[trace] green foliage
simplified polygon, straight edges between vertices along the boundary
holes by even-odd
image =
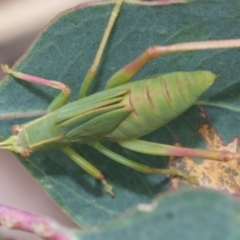
[[[219,1],[199,1],[195,0],[185,4],[176,4],[160,6],[149,6],[125,3],[123,7],[107,46],[95,81],[91,87],[90,94],[102,90],[107,79],[117,70],[135,58],[151,45],[165,45],[179,42],[222,39],[240,38],[239,28],[240,24],[240,5],[238,0],[234,1],[225,0]],[[29,160],[18,157],[60,207],[79,225],[88,226],[101,224],[118,216],[139,203],[149,203],[156,194],[162,192],[167,188],[169,183],[165,176],[146,176],[113,162],[91,148],[75,145],[75,149],[87,159],[102,171],[109,183],[114,186],[117,197],[113,199],[103,191],[101,184],[90,177],[59,150],[55,150],[35,153]],[[238,97],[240,88],[239,65],[240,49],[231,49],[173,54],[156,59],[140,71],[134,79],[138,79],[162,73],[176,71],[210,70],[219,75],[219,79],[214,85],[200,100],[208,118],[201,118],[198,106],[194,106],[184,114],[165,126],[144,138],[151,141],[172,144],[177,140],[184,146],[201,148],[205,147],[201,138],[196,131],[200,124],[207,121],[211,123],[226,143],[239,133],[240,98]],[[76,99],[81,82],[93,60],[109,17],[113,5],[112,3],[87,7],[64,14],[47,27],[22,59],[15,65],[15,69],[27,73],[68,83],[73,91],[71,100]],[[199,191],[176,194],[164,198],[160,203],[158,211],[150,213],[140,213],[135,210],[126,215],[124,221],[118,220],[106,226],[101,233],[107,239],[113,238],[116,227],[119,235],[117,239],[121,237],[121,228],[127,235],[131,228],[131,234],[139,234],[139,230],[145,229],[144,219],[150,219],[145,228],[152,230],[144,233],[151,239],[167,239],[221,239],[227,239],[237,239],[238,229],[235,225],[240,220],[233,208],[240,208],[237,204],[226,197],[219,194]],[[51,100],[58,94],[55,90],[20,81],[8,76],[0,87],[1,114],[19,112],[26,112],[46,109]],[[149,156],[135,153],[122,149],[114,144],[106,143],[111,149],[140,162],[154,167],[164,167],[166,158]],[[0,122],[1,135],[3,139],[10,135],[11,125],[18,123],[24,123],[26,119],[13,119]],[[233,233],[232,238],[220,234],[224,229],[229,233]],[[96,239],[87,234],[82,239]],[[188,223],[194,226],[192,231],[189,230]],[[129,239],[134,239],[136,235],[130,235]],[[206,232],[206,237],[200,235]],[[207,224],[206,218],[212,225]],[[186,228],[186,235],[182,231]],[[229,223],[234,220],[233,226]],[[177,235],[181,230],[182,235]],[[229,208],[230,212],[225,211]]]
[[[240,206],[238,201],[231,199],[227,196],[216,192],[193,190],[195,191],[186,191],[167,194],[159,197],[153,201],[151,205],[145,206],[138,206],[119,218],[99,228],[86,230],[75,233],[80,240],[93,240],[112,239],[119,240],[123,239],[128,240],[136,239],[143,240],[147,239],[156,240],[163,239],[174,240],[178,239],[191,240],[210,240],[214,239],[225,240],[238,240],[240,235],[239,227],[240,217]]]

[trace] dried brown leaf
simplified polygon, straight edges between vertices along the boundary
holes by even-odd
[[[195,176],[198,181],[200,187],[207,188],[224,191],[234,195],[240,196],[240,175],[238,170],[239,168],[239,160],[234,160],[226,162],[221,162],[205,159],[199,164],[193,161],[193,159],[186,157],[171,157],[169,160],[169,164],[170,168],[177,168],[190,175]],[[232,152],[237,152],[238,144],[238,138],[236,137],[230,142],[226,145],[224,145],[220,137],[216,131],[211,125],[207,124],[203,124],[198,131],[203,138],[206,143],[208,148],[214,150],[226,150]],[[184,180],[178,178],[174,178],[172,184],[172,188],[175,189],[179,187],[179,182]],[[176,142],[175,146],[180,146],[180,144]]]

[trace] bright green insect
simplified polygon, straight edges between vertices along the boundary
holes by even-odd
[[[174,72],[134,82],[128,83],[133,76],[146,64],[151,60],[163,54],[186,51],[191,51],[208,49],[231,48],[240,47],[240,40],[230,40],[182,43],[168,46],[151,46],[144,53],[115,73],[107,82],[105,90],[86,97],[86,93],[95,75],[103,52],[110,33],[121,7],[123,0],[118,0],[113,10],[93,64],[87,74],[80,90],[79,100],[66,104],[71,92],[70,88],[62,83],[33,76],[11,70],[7,65],[2,65],[3,72],[10,74],[20,79],[31,82],[59,89],[62,91],[48,108],[48,114],[25,124],[13,126],[12,131],[13,135],[1,143],[0,147],[20,154],[25,157],[29,157],[33,152],[53,148],[61,149],[65,154],[91,175],[102,182],[106,191],[114,197],[113,189],[104,178],[103,174],[70,147],[72,143],[88,144],[110,158],[138,171],[149,174],[166,174],[182,177],[192,184],[197,184],[195,178],[185,174],[177,169],[158,169],[149,167],[126,158],[104,147],[100,142],[108,140],[113,141],[128,149],[138,152],[155,155],[198,157],[220,161],[225,161],[240,158],[240,153],[184,148],[143,141],[136,139],[151,132],[167,123],[188,109],[215,81],[216,75],[208,71],[180,72]]]

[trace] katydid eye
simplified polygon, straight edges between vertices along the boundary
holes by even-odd
[[[20,153],[21,156],[26,158],[31,156],[31,152],[30,151],[26,149],[22,149]]]
[[[17,135],[19,134],[21,130],[21,126],[19,125],[14,125],[12,128],[12,134],[16,136]]]

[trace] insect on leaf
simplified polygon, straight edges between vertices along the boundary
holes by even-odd
[[[120,68],[131,61],[151,45],[164,45],[181,42],[207,40],[240,38],[239,28],[240,24],[240,4],[236,1],[223,0],[219,1],[195,1],[180,4],[160,5],[145,5],[129,3],[124,4],[108,43],[96,78],[92,85],[89,94],[101,90],[109,77]],[[163,175],[146,176],[116,163],[85,145],[74,145],[75,150],[100,169],[116,191],[117,196],[114,200],[104,193],[99,183],[78,167],[60,151],[56,150],[41,152],[32,155],[28,160],[18,157],[21,161],[59,206],[78,224],[88,226],[99,224],[116,217],[140,202],[150,202],[153,196],[165,190],[168,186],[168,181]],[[67,83],[73,91],[71,100],[76,99],[82,81],[93,60],[113,7],[111,3],[80,7],[61,15],[47,27],[24,56],[15,64],[15,69],[30,74]],[[196,52],[172,54],[154,60],[141,70],[134,78],[135,80],[163,73],[178,71],[209,70],[219,75],[219,79],[213,87],[203,95],[199,102],[206,113],[208,120],[217,131],[223,142],[229,142],[239,132],[239,112],[240,100],[239,93],[240,83],[239,67],[240,49],[227,49]],[[0,114],[46,110],[50,102],[59,93],[55,90],[16,80],[11,77],[7,77],[0,87]],[[206,120],[199,116],[199,106],[193,106],[190,110],[165,126],[144,138],[153,141],[172,145],[177,140],[184,146],[196,148],[205,148],[204,143],[197,130],[201,123]],[[145,164],[161,168],[166,166],[165,157],[156,157],[134,153],[123,149],[113,143],[108,145],[111,149],[127,157]],[[9,119],[0,122],[1,135],[3,139],[10,135],[10,130],[13,124],[26,122],[26,119]]]

